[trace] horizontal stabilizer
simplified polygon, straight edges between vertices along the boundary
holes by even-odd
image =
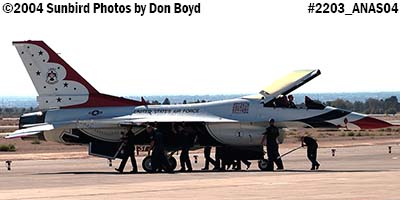
[[[55,129],[53,128],[55,127],[51,124],[39,124],[36,126],[34,126],[27,128],[17,130],[12,133],[7,134],[5,137],[6,139],[10,139],[22,137],[33,135],[37,134],[43,131],[47,131]]]

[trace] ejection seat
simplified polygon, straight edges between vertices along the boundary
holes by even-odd
[[[317,102],[313,100],[307,96],[305,96],[305,105],[307,109],[316,109],[321,110],[325,109],[326,106],[321,103]]]

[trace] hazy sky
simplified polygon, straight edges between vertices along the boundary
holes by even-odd
[[[136,14],[7,14],[0,12],[1,35],[0,40],[0,65],[2,70],[0,80],[0,95],[35,96],[36,92],[15,49],[11,43],[16,40],[43,40],[99,91],[105,93],[116,95],[174,95],[256,93],[273,80],[294,70],[303,69],[321,69],[321,75],[295,92],[305,92],[400,91],[400,62],[399,58],[400,36],[400,14],[361,14],[350,16],[342,14],[309,14],[307,8],[310,1],[295,0],[289,1],[201,0],[177,1],[151,0],[156,3],[172,3],[176,2],[201,3],[201,13],[189,16],[182,14],[146,14],[142,17]],[[102,2],[117,2],[121,4],[146,3],[151,1],[106,1]],[[345,1],[347,10],[352,6],[353,1]],[[6,1],[0,0],[2,6]],[[52,1],[60,3],[69,1]]]

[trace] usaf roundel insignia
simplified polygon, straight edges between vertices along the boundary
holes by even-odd
[[[56,72],[55,68],[50,68],[47,73],[46,80],[47,83],[50,84],[54,84],[58,82],[57,72]]]

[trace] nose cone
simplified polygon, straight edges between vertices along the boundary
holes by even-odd
[[[389,127],[394,126],[394,125],[388,122],[371,117],[367,116],[366,116],[354,121],[349,122],[357,126],[361,129],[363,130],[368,129],[376,129]]]

